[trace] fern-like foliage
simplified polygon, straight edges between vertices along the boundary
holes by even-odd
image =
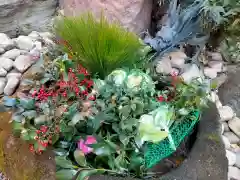
[[[122,28],[116,23],[109,24],[106,19],[102,13],[101,17],[99,21],[95,19],[91,13],[87,13],[79,17],[64,17],[60,20],[56,22],[55,31],[57,35],[66,42],[67,48],[65,46],[65,50],[69,53],[73,53],[73,59],[77,61],[82,65],[93,75],[97,75],[102,79],[106,77],[112,71],[117,68],[124,67],[130,68],[136,65],[140,60],[139,49],[141,48],[141,44],[138,37],[133,33],[129,32]]]

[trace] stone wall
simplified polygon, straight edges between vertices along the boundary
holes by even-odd
[[[34,30],[39,31],[47,31],[57,7],[58,1],[59,0],[0,0],[0,32],[3,33],[7,33],[9,36],[14,37],[20,34],[27,34]]]

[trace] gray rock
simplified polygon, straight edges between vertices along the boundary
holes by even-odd
[[[51,27],[51,22],[56,10],[58,1],[54,0],[3,0],[1,1],[0,2],[0,32],[8,33],[7,34],[12,37],[16,37],[18,34],[22,34],[26,35],[29,34],[32,30],[39,31],[48,31]]]
[[[31,51],[29,50],[33,49],[34,45],[33,41],[30,37],[26,36],[19,36],[16,40],[17,47],[22,50]]]
[[[0,48],[0,54],[3,54],[5,51],[3,48]]]
[[[236,167],[230,166],[229,165],[228,172],[228,176],[231,180],[231,178],[235,180],[239,180],[240,176],[240,169]]]
[[[179,51],[173,52],[172,52],[167,55],[169,56],[172,67],[180,69],[183,69],[185,64],[185,60],[187,57],[187,56],[184,52]]]
[[[209,78],[212,79],[216,78],[217,77],[217,73],[218,73],[217,69],[212,68],[208,67],[205,67],[204,70],[204,75]]]
[[[35,41],[41,39],[41,37],[39,33],[40,32],[34,31],[32,31],[28,36],[34,40]]]
[[[223,106],[219,108],[220,120],[221,121],[226,121],[230,120],[234,117],[234,113],[231,107],[227,106]]]
[[[20,55],[21,55],[21,50],[17,49],[13,49],[11,50],[10,50],[6,52],[1,56],[7,58],[14,60]]]
[[[235,165],[239,168],[240,168],[240,152],[237,152],[236,155],[236,161]]]
[[[7,72],[4,68],[0,67],[0,77],[5,77],[7,74]]]
[[[12,78],[9,78],[6,85],[4,89],[4,94],[8,96],[11,96],[16,90],[16,89],[20,82],[20,80],[16,78],[10,77]]]
[[[225,122],[222,123],[224,127],[224,132],[226,132],[230,131],[228,124]]]
[[[240,119],[237,117],[235,117],[235,118],[229,121],[228,124],[230,129],[240,138]]]
[[[3,57],[0,57],[0,63],[1,61],[0,66],[1,67],[3,67],[6,71],[10,71],[12,69],[13,65],[13,61],[11,59]]]
[[[30,56],[25,55],[21,55],[17,57],[13,65],[18,71],[22,73],[26,71],[34,62]]]
[[[222,72],[223,64],[223,62],[221,61],[210,61],[208,64],[209,67],[214,69],[218,72]]]
[[[211,80],[212,82],[212,83],[216,84],[216,89],[218,89],[223,83],[224,85],[224,83],[227,79],[227,75],[223,73],[219,75],[215,78]]]
[[[186,67],[184,71],[181,76],[186,83],[191,83],[192,80],[196,78],[202,78],[202,75],[197,65],[195,64],[190,64],[192,65],[187,64],[185,65]]]
[[[221,53],[217,52],[207,52],[207,55],[211,60],[216,61],[223,61],[223,59]]]
[[[0,94],[3,94],[6,83],[6,79],[4,78],[0,78]]]
[[[236,162],[236,158],[237,158],[235,153],[232,152],[228,150],[226,150],[226,156],[228,160],[228,164],[229,166],[233,166]]]
[[[225,125],[221,124],[221,134],[225,133],[224,132],[224,126]]]
[[[171,73],[172,72],[172,68],[170,60],[168,57],[162,57],[164,58],[160,59],[159,60],[157,63],[156,68],[156,72],[162,74],[167,75]]]
[[[0,33],[0,48],[4,48],[2,49],[8,50],[14,46],[14,42],[5,34],[4,33]],[[1,19],[0,17],[0,23],[1,22]],[[0,1],[0,5],[1,7],[1,3]],[[1,13],[3,12],[1,11],[0,11]],[[1,23],[0,24],[1,27]],[[1,15],[0,16],[1,17]]]
[[[226,149],[230,149],[231,145],[230,142],[226,136],[222,135],[222,139]]]
[[[20,72],[15,69],[12,70],[8,73],[6,77],[8,78],[6,79],[12,78],[10,77],[20,79],[22,75]]]
[[[231,107],[234,111],[236,113],[237,117],[240,117],[240,90],[239,92],[240,86],[240,80],[239,76],[240,72],[239,66],[238,69],[237,68],[228,73],[226,82],[222,85],[219,87],[218,92],[219,98],[223,105],[227,105]]]
[[[224,136],[226,136],[231,144],[236,144],[240,142],[240,139],[232,132],[226,132],[225,131]]]

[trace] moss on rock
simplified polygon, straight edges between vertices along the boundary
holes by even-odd
[[[28,144],[22,141],[21,139],[14,137],[11,130],[11,126],[9,123],[11,116],[11,114],[7,112],[5,113],[0,113],[0,169],[9,179],[14,180],[55,180],[55,167],[53,154],[50,151],[45,153],[41,156],[33,155],[28,149]]]

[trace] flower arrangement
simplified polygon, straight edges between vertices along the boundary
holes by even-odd
[[[146,165],[145,155],[149,144],[157,144],[168,138],[170,148],[176,150],[177,146],[171,133],[172,128],[180,123],[193,111],[206,106],[207,102],[208,88],[197,80],[188,85],[179,77],[173,73],[170,82],[164,85],[163,89],[157,88],[156,83],[146,69],[139,69],[132,66],[131,51],[139,48],[135,46],[123,56],[128,56],[124,61],[131,61],[131,66],[127,63],[122,65],[116,64],[112,61],[104,65],[107,71],[103,73],[104,69],[98,69],[95,63],[96,59],[92,56],[92,47],[74,41],[75,49],[72,47],[72,57],[68,54],[55,59],[47,68],[47,72],[41,80],[29,93],[25,98],[17,99],[12,120],[13,128],[16,134],[29,143],[29,148],[32,153],[41,154],[46,150],[48,146],[52,146],[56,156],[56,179],[61,180],[70,180],[74,178],[84,180],[94,174],[105,174],[123,176],[133,176],[141,178],[156,175],[150,171]],[[98,58],[103,61],[107,51],[98,51]],[[112,55],[110,50],[111,58],[118,60],[122,58],[122,53]],[[82,60],[74,59],[78,46],[83,47],[76,56]],[[121,42],[115,42],[116,47],[121,47]],[[126,40],[133,41],[132,37],[125,36]],[[68,43],[63,43],[63,47],[69,46]],[[73,32],[73,39],[77,32]],[[198,121],[194,117],[191,121]],[[108,25],[109,31],[113,30]],[[80,25],[88,25],[81,22]]]

